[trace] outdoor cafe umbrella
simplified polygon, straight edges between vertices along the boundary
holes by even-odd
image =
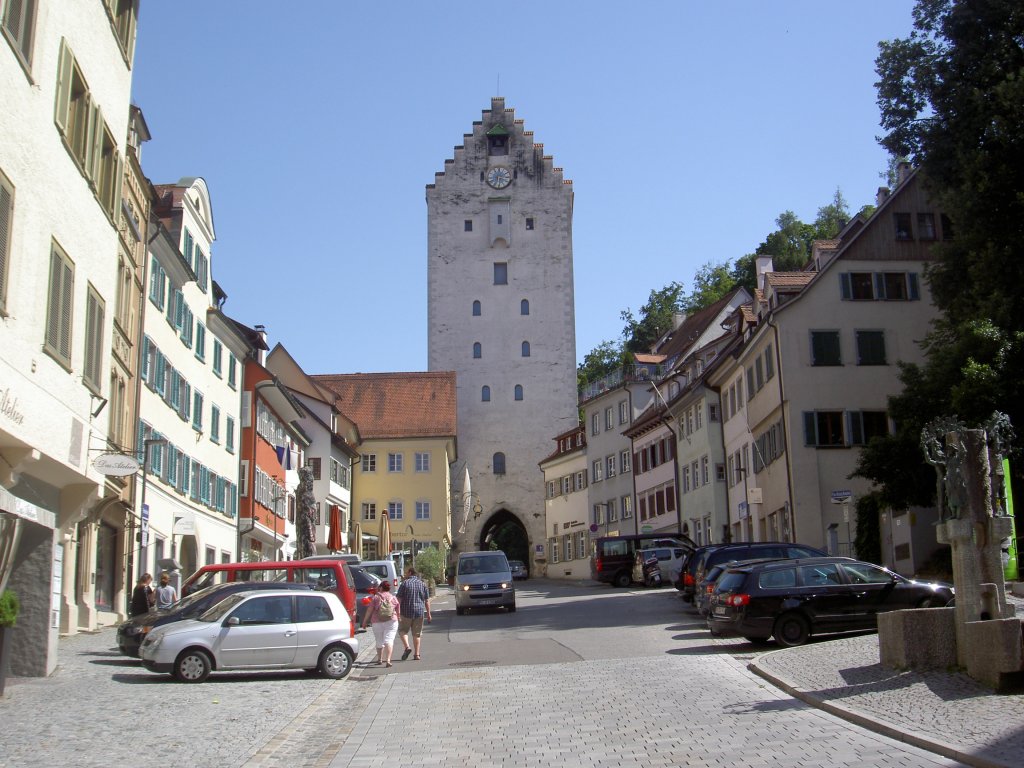
[[[327,541],[327,547],[332,552],[339,552],[342,548],[342,529],[340,506],[336,505],[331,505],[330,510],[329,525],[330,529]]]
[[[383,510],[381,516],[381,521],[380,538],[378,546],[378,557],[387,557],[391,550],[391,537],[389,516],[387,510]]]

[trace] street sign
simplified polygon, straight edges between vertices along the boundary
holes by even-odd
[[[148,547],[149,529],[149,506],[143,503],[141,513],[141,522],[140,543],[143,548]]]
[[[763,504],[763,492],[761,488],[757,487],[748,488],[747,495],[747,502],[750,504]]]
[[[832,503],[837,504],[845,503],[850,501],[853,495],[850,490],[833,490],[831,493],[831,499]]]

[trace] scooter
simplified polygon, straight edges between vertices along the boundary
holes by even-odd
[[[662,583],[662,576],[660,567],[656,556],[650,556],[643,561],[643,571],[644,583],[649,587],[660,587]]]

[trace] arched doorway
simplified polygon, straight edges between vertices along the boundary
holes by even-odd
[[[509,560],[519,560],[525,563],[530,564],[529,551],[530,543],[526,528],[516,515],[506,509],[501,509],[494,513],[483,525],[480,530],[480,538],[478,544],[480,550],[498,549],[504,552]]]

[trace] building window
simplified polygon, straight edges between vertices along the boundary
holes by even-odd
[[[530,314],[530,305],[528,299],[522,299],[520,307],[520,314],[525,316]]]
[[[203,403],[204,399],[202,394],[197,391],[193,391],[193,402],[192,425],[194,429],[201,432],[203,427]]]
[[[616,474],[616,455],[611,455],[606,457],[606,469],[607,477],[610,478],[614,477]]]
[[[473,232],[473,224],[472,220],[464,220],[464,232]]]
[[[917,221],[919,236],[920,240],[936,240],[935,218],[933,213],[919,213],[917,216]]]
[[[205,345],[206,327],[201,323],[197,322],[195,326],[195,357],[201,361],[205,361]]]
[[[896,239],[900,241],[909,241],[913,239],[911,219],[911,213],[894,213],[895,233]]]
[[[417,501],[415,504],[415,519],[419,521],[430,520],[430,501]]]
[[[11,236],[13,222],[14,190],[13,186],[2,172],[0,172],[0,316],[6,312],[6,302]]]
[[[363,472],[372,473],[376,472],[376,454],[363,454],[361,458],[361,468]]]
[[[498,475],[504,475],[506,472],[506,458],[504,453],[500,452],[495,452],[492,457],[492,466],[493,474]]]
[[[829,447],[845,445],[843,426],[843,411],[814,411],[812,412],[804,412],[805,442],[807,446]]]
[[[604,429],[609,430],[613,428],[614,424],[614,413],[613,408],[609,406],[605,409],[604,414]]]
[[[811,366],[834,366],[842,364],[840,350],[840,339],[838,331],[811,331]],[[750,394],[748,391],[748,400]]]
[[[472,304],[472,316],[481,316],[481,311],[482,309],[480,300],[474,300]]]
[[[228,363],[228,383],[230,388],[235,389],[236,385],[237,361],[233,354],[229,354]]]
[[[533,217],[526,217],[525,222],[525,226],[526,230],[530,231],[534,230],[535,226],[534,219]]]
[[[487,384],[481,387],[481,398],[482,402],[490,402],[491,396],[490,388]]]
[[[388,515],[390,520],[402,520],[404,516],[404,507],[402,502],[388,502]]]
[[[855,334],[857,349],[857,365],[886,365],[885,337],[883,331],[856,330]]]
[[[86,313],[85,344],[85,352],[82,376],[83,382],[92,391],[98,394],[101,389],[105,304],[99,294],[89,283],[86,298],[87,302]]]
[[[235,432],[235,419],[231,416],[226,416],[226,427],[225,446],[227,451],[233,453],[235,448],[234,444]]]
[[[362,502],[362,520],[369,521],[376,520],[376,504],[372,502]]]
[[[22,2],[7,2],[4,7],[2,23],[4,32],[27,69],[31,69],[32,59],[32,47],[34,32],[37,0],[22,0]]]
[[[626,400],[623,400],[618,403],[618,421],[619,425],[624,425],[628,423],[628,404]]]
[[[621,451],[620,457],[620,468],[622,473],[627,473],[631,471],[631,453],[628,449]]]
[[[71,366],[71,324],[72,320],[75,267],[73,263],[57,244],[53,243],[51,252],[46,331],[44,349],[68,370]]]
[[[403,453],[388,453],[388,473],[399,473],[404,471]]]
[[[106,0],[105,3],[108,8],[116,37],[126,59],[131,63],[135,39],[137,3],[132,0]]]
[[[854,411],[849,413],[850,443],[854,445],[865,445],[874,437],[883,437],[889,435],[889,426],[888,417],[885,411]]]
[[[608,522],[616,522],[619,520],[615,498],[611,498],[606,502],[607,514],[607,518]]]
[[[415,471],[418,473],[423,473],[430,472],[431,467],[430,464],[430,460],[431,454],[428,452],[415,452]]]
[[[529,341],[523,341],[521,347],[521,357],[530,357],[531,350]]]
[[[480,342],[474,342],[473,347],[473,359],[480,359],[482,356],[482,346]]]
[[[591,435],[595,436],[600,434],[600,413],[593,413],[591,417]]]
[[[632,497],[628,495],[621,497],[621,513],[622,519],[629,519],[633,517],[632,508]]]
[[[507,262],[495,262],[493,266],[493,279],[494,285],[508,285]]]
[[[524,390],[522,385],[517,384],[514,388],[514,399],[517,401],[522,401],[524,398]]]
[[[214,375],[221,379],[222,376],[222,368],[223,346],[219,339],[214,339],[213,345],[212,362],[212,368]]]
[[[598,459],[593,461],[592,466],[592,482],[599,482],[603,480],[603,473],[604,469],[602,460]]]

